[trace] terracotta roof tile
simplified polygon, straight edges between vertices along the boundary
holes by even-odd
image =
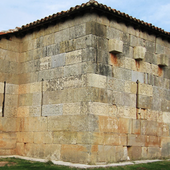
[[[144,26],[147,31],[147,29],[154,32],[154,31],[158,31],[156,32],[159,33],[164,34],[161,36],[166,35],[164,36],[170,36],[170,32],[167,32],[160,28],[156,27],[150,23],[145,22],[141,20],[135,18],[117,10],[97,2],[98,1],[91,0],[86,3],[84,3],[80,5],[76,5],[75,7],[71,7],[70,9],[66,11],[62,11],[57,13],[33,22],[22,26],[21,28],[17,27],[16,28],[16,29],[5,31],[0,32],[0,36],[1,35],[18,32],[22,32],[27,31],[27,30],[33,28],[31,27],[35,27],[39,25],[42,25],[55,19],[56,20],[61,17],[64,17],[65,15],[69,15],[74,12],[75,13],[84,9],[88,7],[94,7],[97,9],[99,9],[105,12],[109,12],[110,15],[115,15],[116,17],[120,17],[120,18],[128,21],[134,24],[139,24],[139,26]],[[78,12],[77,15],[79,15]]]

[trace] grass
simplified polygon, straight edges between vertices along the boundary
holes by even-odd
[[[36,169],[45,170],[82,170],[82,169],[66,167],[67,166],[61,166],[55,165],[51,162],[50,161],[45,163],[29,161],[21,159],[13,158],[2,158],[4,159],[0,159],[0,163],[3,162],[7,162],[9,163],[2,167],[0,167],[0,170],[38,170]],[[144,164],[138,164],[125,166],[117,167],[99,168],[92,168],[89,170],[168,170],[168,169],[170,170],[170,161],[162,161],[160,162],[156,162]]]

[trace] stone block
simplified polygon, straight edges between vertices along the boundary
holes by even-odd
[[[27,92],[34,93],[40,93],[42,89],[42,82],[35,82],[33,83],[28,84],[28,86],[31,86],[27,88],[31,91],[26,92],[29,93]]]
[[[4,117],[0,119],[0,129],[1,131],[10,132],[16,132],[18,130],[17,127],[18,126],[16,121],[17,119],[12,117],[8,118]]]
[[[141,46],[135,46],[134,49],[134,59],[139,60],[143,60],[145,58],[146,48]]]
[[[61,160],[66,162],[81,163],[87,163],[88,161],[88,154],[90,147],[87,145],[69,145],[65,144],[64,146],[64,143],[61,147]]]
[[[158,136],[169,136],[170,134],[170,132],[169,125],[164,123],[158,123]]]
[[[144,83],[144,73],[139,72],[135,71],[132,71],[132,80],[133,82],[137,82],[138,79],[140,83]]]
[[[54,69],[48,70],[44,70],[39,72],[38,76],[38,80],[39,82],[43,80],[42,79],[46,80],[55,79],[63,76],[64,74],[64,68],[63,67],[59,67]]]
[[[29,116],[32,117],[40,117],[41,116],[41,112],[42,110],[41,106],[32,106],[34,107],[29,107]]]
[[[110,39],[116,38],[117,39],[122,39],[120,40],[124,39],[122,38],[126,39],[128,38],[124,36],[123,38],[123,33],[123,32],[118,29],[111,27],[107,27],[107,38]]]
[[[158,44],[160,43],[156,43],[156,49],[155,53],[160,54],[164,54],[165,50],[165,48],[162,43]]]
[[[161,155],[164,157],[169,157],[170,153],[170,137],[162,137],[161,140],[161,149],[162,147]]]
[[[144,135],[132,134],[128,134],[128,140],[127,145],[130,146],[145,146],[145,136]]]
[[[57,132],[53,132],[53,140],[54,144],[71,144],[75,145],[77,142],[77,132],[65,131],[59,131]]]
[[[64,103],[63,106],[63,115],[80,115],[81,113],[81,103],[79,102],[77,103]]]
[[[119,133],[125,133],[128,134],[126,133],[131,133],[131,119],[125,118],[119,118]]]
[[[154,136],[145,136],[145,146],[150,147],[157,147],[155,146],[160,147],[161,142],[160,137]]]
[[[86,25],[86,34],[91,34],[103,37],[107,36],[106,35],[106,26],[95,22],[87,22]]]
[[[169,64],[169,60],[167,55],[165,54],[159,54],[157,57],[157,64],[160,66],[168,66]]]
[[[158,123],[157,122],[151,121],[141,120],[141,134],[144,135],[157,136],[158,132]]]
[[[107,80],[107,87],[110,91],[111,90],[119,92],[123,92],[125,87],[125,81],[113,78],[108,77]]]
[[[94,137],[93,139],[93,133],[89,132],[77,132],[76,143],[79,144],[84,144],[88,145],[89,144],[93,144],[94,142],[93,141]]]
[[[104,139],[103,144],[105,145],[116,146],[120,146],[120,145],[122,146],[125,145],[123,146],[127,145],[127,135],[125,134],[120,134],[108,133],[104,133]]]
[[[78,25],[74,27],[75,29],[75,38],[81,37],[85,35],[86,35],[86,24],[81,24],[79,25]],[[67,31],[68,33],[68,30]]]
[[[44,147],[44,158],[47,160],[54,160],[58,161],[61,160],[60,155],[61,149],[61,145],[55,144],[45,144]]]
[[[166,112],[170,112],[170,101],[165,99],[162,99],[161,102],[161,111]]]
[[[170,116],[169,112],[163,112],[163,123],[170,123]]]
[[[41,144],[46,142],[44,141],[47,141],[46,137],[50,140],[48,143],[52,143],[50,141],[52,141],[52,134],[50,135],[51,137],[50,138],[46,136],[48,136],[50,132],[35,132],[33,134],[33,142],[36,144]],[[45,134],[47,133],[48,135]]]
[[[101,75],[108,76],[112,77],[113,75],[113,71],[112,66],[103,64],[102,63],[98,63],[97,65],[96,63],[96,68],[95,73]]]
[[[51,67],[53,68],[60,67],[65,65],[65,53],[61,53],[63,54],[59,54],[51,57]]]
[[[128,159],[128,154],[127,147],[125,146],[115,146],[115,156],[116,160],[115,158],[116,162],[124,161]]]
[[[132,108],[128,106],[120,106],[114,109],[116,110],[114,111],[116,116],[121,118],[125,118],[136,119],[136,108]]]
[[[0,148],[3,149],[14,149],[16,145],[16,134],[14,133],[2,133],[1,131],[0,136]]]
[[[157,111],[151,110],[149,109],[146,115],[145,114],[145,119],[149,120],[150,121],[157,121],[157,117],[158,113]]]
[[[18,94],[18,88],[20,87],[18,85],[15,85],[15,84],[8,84],[8,83],[6,84],[6,92],[7,94]],[[3,90],[3,88],[2,87],[0,87],[0,93],[1,93],[1,90]],[[1,86],[1,85],[0,85]],[[2,89],[1,88],[2,88]]]
[[[64,88],[72,88],[70,87],[75,88],[76,87],[77,88],[81,87],[85,87],[87,80],[85,79],[87,79],[86,75],[79,75],[77,76],[71,76],[64,78],[64,80],[63,84]]]
[[[115,154],[116,156],[115,151],[115,147],[113,146],[108,146],[100,145],[98,146],[97,159],[98,164],[99,162],[101,163],[116,162]]]
[[[139,95],[152,96],[153,96],[153,86],[151,85],[140,83],[138,83],[138,89]]]
[[[55,79],[47,80],[46,80],[42,82],[43,86],[43,91],[52,91],[63,90],[64,86],[64,79],[60,78]]]
[[[61,104],[54,104],[52,105],[43,105],[42,110],[42,116],[53,116],[62,115],[63,113],[63,105]]]
[[[118,39],[109,39],[109,52],[112,53],[122,53],[123,51],[123,41],[122,41]]]
[[[19,89],[18,93],[21,94],[25,94],[30,92],[30,85],[28,84],[21,84],[20,86],[19,84]]]
[[[98,124],[97,120],[98,120],[96,116],[90,115],[63,115],[61,116],[49,117],[48,120],[48,130],[51,131],[58,131],[62,130],[69,131],[82,131],[86,132],[89,131],[93,132],[94,131],[98,131]]]
[[[34,138],[33,134],[35,133],[32,132],[17,132],[17,142],[28,143],[33,143],[34,142]]]
[[[102,132],[103,133],[99,132],[95,132],[92,134],[92,138],[91,139],[93,140],[91,140],[94,145],[103,145],[104,139],[104,133]]]
[[[0,82],[0,93],[4,93],[4,83],[2,82]]]
[[[64,76],[67,77],[67,76],[80,75],[82,72],[82,63],[78,64],[77,64],[66,66],[64,68]]]
[[[47,131],[47,118],[43,117],[29,117],[27,118],[22,118],[18,124],[20,131],[26,132],[29,131],[35,132],[40,131]]]
[[[31,106],[32,104],[32,98],[33,94],[29,93],[30,94],[23,94],[19,95],[19,106]]]
[[[17,107],[15,106],[7,106],[6,108],[5,106],[4,117],[17,117]]]
[[[158,147],[148,147],[148,157],[153,159],[154,158],[160,158],[161,156],[161,149]]]
[[[142,121],[138,120],[133,119],[132,122],[132,134],[139,134],[137,135],[141,134],[141,122]]]
[[[106,87],[106,77],[101,75],[95,74],[88,74],[87,77],[87,85],[91,87],[104,88]]]
[[[32,104],[32,106],[41,106],[41,101],[42,103],[41,98],[42,100],[42,94],[40,93],[33,93]]]
[[[77,50],[72,52],[66,53],[65,58],[65,64],[68,65],[82,62],[82,50]]]
[[[17,107],[18,105],[18,95],[16,94],[10,95],[12,94],[6,94],[5,97],[5,106],[13,106]]]
[[[138,105],[137,103],[138,107],[138,108],[147,109],[151,109],[152,107],[152,97],[144,95],[138,95]]]
[[[170,79],[170,73],[169,75],[170,71],[170,68],[169,67],[165,67],[164,70],[164,78]]]
[[[29,115],[29,106],[21,106],[23,107],[18,107],[17,116],[18,117],[28,117]]]
[[[128,155],[130,159],[131,160],[135,160],[143,158],[142,157],[142,147],[140,146],[130,146],[126,149],[128,150]]]
[[[100,132],[114,132],[119,133],[119,124],[120,126],[119,121],[119,119],[107,116],[99,116],[99,120],[98,127],[99,125]]]
[[[107,103],[93,102],[89,102],[89,112],[90,114],[99,115],[108,116],[109,114],[109,105]]]
[[[46,70],[51,68],[51,57],[43,57],[45,58],[41,58],[40,61],[40,70]]]

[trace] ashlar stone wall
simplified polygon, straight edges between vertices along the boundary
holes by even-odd
[[[20,48],[21,40],[16,38],[17,37],[13,37],[9,39],[1,39],[0,42],[0,155],[12,155],[16,153],[16,144],[17,138],[16,131],[18,131],[17,122],[18,99],[18,95],[19,79],[18,74],[19,68],[19,64]]]
[[[61,23],[26,34],[23,38],[18,38],[13,37],[9,40],[0,40],[0,56],[2,67],[0,71],[0,92],[1,104],[4,100],[4,82],[6,82],[4,115],[0,118],[0,125],[1,131],[0,136],[0,155],[16,154],[30,157],[60,160],[69,162],[90,163],[105,163],[122,161],[132,159],[146,159],[170,157],[170,138],[169,134],[170,126],[170,74],[169,70],[170,62],[169,58],[170,50],[170,44],[162,39],[125,25],[95,14],[85,14],[84,16],[76,17]]]

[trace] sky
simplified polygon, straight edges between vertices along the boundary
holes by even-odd
[[[16,27],[20,27],[29,23],[48,16],[58,12],[67,10],[74,6],[79,5],[88,1],[89,0],[0,0],[0,31],[11,29],[13,29]],[[170,0],[98,0],[98,2],[125,13],[136,18],[152,24],[169,32],[170,32]]]

